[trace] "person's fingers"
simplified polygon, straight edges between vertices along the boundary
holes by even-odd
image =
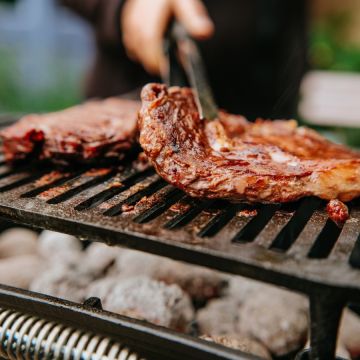
[[[162,47],[163,37],[170,18],[170,4],[169,0],[128,0],[123,11],[122,22],[123,42],[128,54],[131,58],[140,62],[148,72],[155,74],[159,73],[162,60],[163,62]]]
[[[198,39],[204,39],[208,38],[212,36],[214,31],[214,25],[209,15],[205,6],[201,0],[170,0],[172,3],[174,13],[176,17],[184,26],[190,34],[194,37]]]
[[[122,26],[123,42],[129,57],[141,63],[148,72],[158,74],[164,61],[162,47],[164,34],[171,16],[174,15],[185,27],[190,34],[196,38],[201,39],[207,38],[211,36],[214,30],[214,26],[201,0],[126,0],[123,11],[121,22]]]
[[[137,44],[139,43],[141,34],[139,29],[141,29],[141,24],[138,16],[139,12],[142,12],[142,8],[143,0],[127,0],[123,8],[121,20],[121,30],[123,43],[129,57],[133,60],[138,60],[137,55]]]
[[[162,59],[162,36],[157,33],[150,34],[148,33],[140,39],[139,44],[140,44],[139,48],[139,52],[137,54],[139,60],[147,71],[152,74],[158,74],[160,70],[160,66]]]
[[[151,17],[148,18],[147,27],[144,32],[140,43],[141,54],[139,54],[139,58],[147,71],[153,74],[159,74],[164,59],[163,50],[163,40],[171,15],[170,8],[168,0],[154,0],[159,2],[158,7]]]

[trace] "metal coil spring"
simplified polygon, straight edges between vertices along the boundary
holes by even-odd
[[[26,360],[54,359],[59,360],[145,360],[123,345],[107,337],[97,335],[79,330],[56,323],[10,310],[0,309],[0,357],[7,359]]]

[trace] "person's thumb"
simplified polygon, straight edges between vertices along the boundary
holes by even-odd
[[[172,0],[173,4],[173,9],[175,16],[179,22],[181,22],[192,37],[199,39],[206,39],[212,36],[214,29],[214,25],[208,14],[207,10],[205,6],[201,0]]]

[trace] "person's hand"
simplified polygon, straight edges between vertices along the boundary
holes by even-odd
[[[214,31],[214,26],[204,5],[201,0],[126,0],[122,13],[121,19],[121,23],[123,38],[123,42],[129,57],[141,63],[148,72],[154,74],[159,74],[161,68],[164,60],[162,47],[164,35],[170,20],[174,16],[184,26],[191,36],[200,40],[210,38]]]

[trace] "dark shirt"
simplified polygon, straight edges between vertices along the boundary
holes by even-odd
[[[299,86],[305,69],[306,49],[306,0],[204,0],[215,25],[215,37],[200,44],[212,88],[219,106],[231,112],[240,113],[252,119],[256,117],[289,118],[295,115]],[[127,57],[121,42],[120,23],[120,0],[60,0],[62,4],[70,7],[93,25],[97,44],[97,53],[95,63],[89,74],[86,89],[86,97],[105,97],[130,92],[148,82],[160,80],[147,74],[140,65],[133,62]]]

